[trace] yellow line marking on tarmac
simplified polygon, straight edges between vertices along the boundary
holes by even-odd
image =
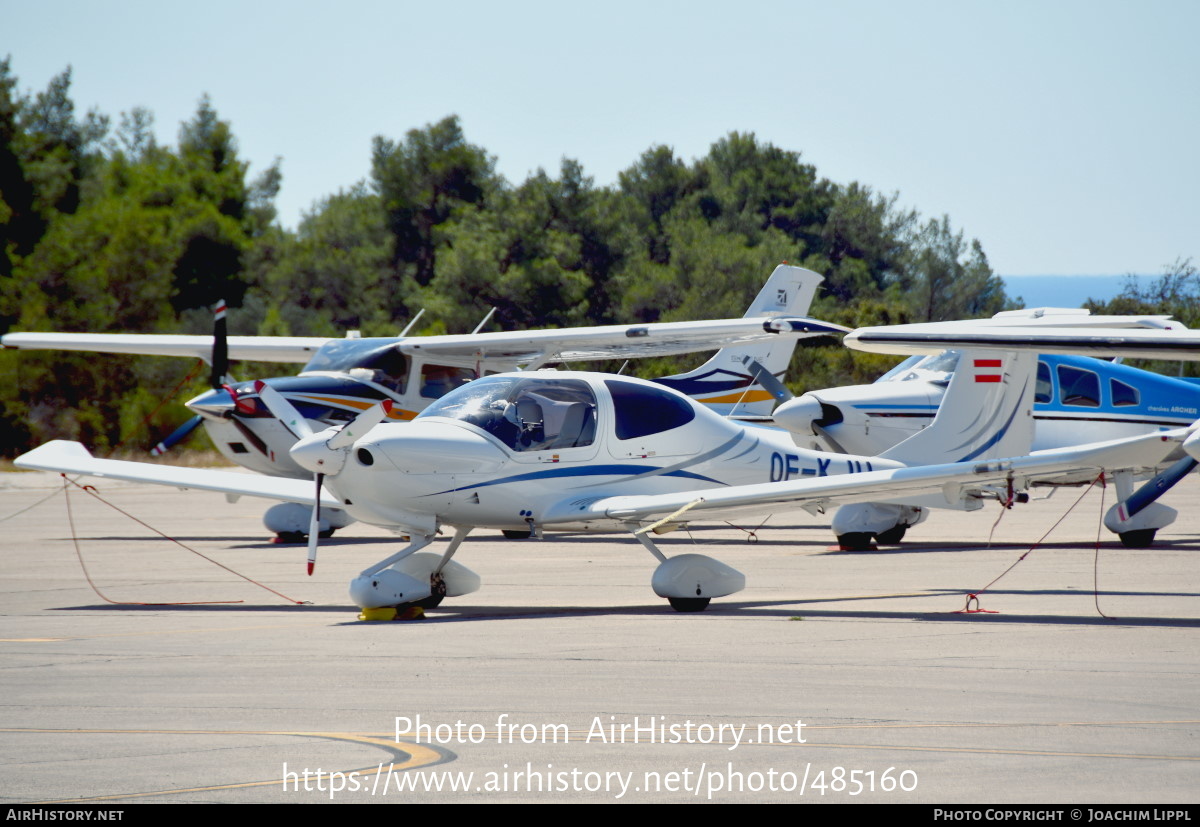
[[[55,642],[67,640],[70,638],[0,638],[0,642]]]
[[[325,773],[340,772],[347,776],[355,772],[360,777],[370,777],[384,771],[403,771],[439,763],[445,756],[441,753],[418,744],[403,743],[383,736],[330,732],[276,731],[233,730],[229,731],[207,730],[51,729],[26,728],[0,728],[0,732],[43,734],[121,734],[144,735],[219,735],[257,735],[314,738],[360,743],[408,755],[404,762],[380,762],[374,766],[341,771],[332,769]],[[32,804],[57,804],[141,798],[197,792],[206,792],[271,786],[284,784],[282,777],[271,780],[225,784],[134,793],[123,793],[48,801],[28,802]]]

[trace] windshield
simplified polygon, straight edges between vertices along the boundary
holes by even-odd
[[[425,409],[417,418],[444,417],[468,423],[487,432],[514,451],[555,450],[590,445],[595,439],[596,399],[587,383],[574,379],[530,378],[507,376],[479,379],[446,395]]]
[[[879,378],[876,382],[896,382],[920,379],[931,381],[948,381],[956,366],[960,355],[960,351],[948,350],[935,355],[921,356],[911,356]]]
[[[409,363],[407,358],[397,347],[397,340],[393,338],[333,339],[322,346],[303,369],[302,373],[320,371],[346,373],[373,381],[400,393],[404,392],[408,373]]]

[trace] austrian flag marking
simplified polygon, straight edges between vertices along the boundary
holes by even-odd
[[[974,365],[975,369],[986,368],[1000,369],[1003,363],[1001,359],[974,359]],[[998,383],[1002,381],[1002,374],[998,373],[977,373],[975,376],[975,382],[980,383]]]

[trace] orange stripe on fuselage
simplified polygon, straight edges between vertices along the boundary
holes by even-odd
[[[354,398],[318,396],[305,394],[300,396],[306,400],[322,402],[327,404],[352,408],[362,411],[369,409],[376,403]],[[390,419],[397,419],[403,421],[411,420],[417,416],[418,412],[393,407],[388,415]]]
[[[706,404],[735,403],[742,402],[755,402],[768,400],[773,398],[769,392],[764,390],[751,390],[743,393],[739,392],[734,394],[716,397],[706,398],[699,396],[692,396],[697,401]]]

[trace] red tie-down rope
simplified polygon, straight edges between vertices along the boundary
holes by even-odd
[[[69,486],[74,486],[142,526],[197,556],[246,581],[297,605],[304,605],[305,601],[295,600],[250,577],[246,576],[190,547],[178,540],[169,536],[100,496],[92,485],[82,485],[68,478],[66,474],[61,474],[69,524],[76,554],[88,584],[99,597],[109,603],[114,605],[167,606],[225,604],[243,603],[242,600],[167,602],[116,601],[103,594],[93,581],[84,562],[74,524],[69,493]]]
[[[994,610],[987,610],[980,607],[979,596],[985,592],[1022,562],[1047,539],[1050,534],[1057,528],[1092,489],[1099,483],[1101,490],[1101,501],[1100,520],[1102,526],[1105,484],[1103,471],[1084,490],[1080,495],[1060,517],[1028,550],[983,588],[975,592],[967,594],[964,608],[951,613],[1000,613]],[[1100,530],[1098,526],[1095,545],[1094,580],[1094,595],[1097,611],[1105,617],[1098,604],[1098,558],[1100,546]],[[1008,501],[1001,504],[1004,509],[1011,507],[1012,501],[1011,493]],[[999,522],[998,517],[992,531]],[[989,546],[992,539],[989,534]]]
[[[139,433],[143,429],[150,434],[150,421],[157,415],[159,411],[173,400],[179,394],[180,390],[190,383],[205,365],[204,361],[198,359],[186,376],[177,384],[173,390],[162,398],[157,406],[148,414],[142,418],[139,428],[132,432],[127,438],[120,441],[109,450],[109,456],[114,455]]]

